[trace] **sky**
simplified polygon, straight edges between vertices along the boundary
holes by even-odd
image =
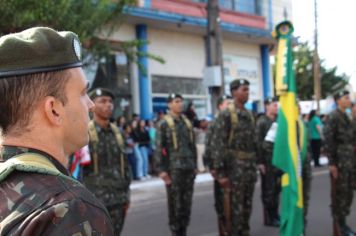
[[[327,68],[331,68],[337,65],[339,74],[346,73],[350,78],[350,83],[353,87],[353,90],[356,91],[356,10],[356,0],[317,0],[318,24],[319,57],[325,60],[324,66]],[[308,41],[314,49],[314,30],[315,26],[314,21],[314,0],[292,0],[292,21],[295,29],[294,36],[300,36],[300,41]]]

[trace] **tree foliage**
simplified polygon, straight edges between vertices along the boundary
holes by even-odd
[[[307,43],[303,43],[294,48],[294,66],[297,86],[299,98],[303,100],[309,100],[313,99],[314,91],[314,86],[313,63],[313,51],[309,47]],[[337,73],[337,67],[330,68],[326,68],[323,64],[324,60],[321,60],[320,70],[321,82],[321,94],[322,98],[326,98],[329,95],[345,87],[348,83],[348,78],[345,74],[339,75]]]
[[[105,37],[109,37],[111,33],[119,27],[122,21],[124,8],[132,6],[136,3],[136,0],[43,0],[0,0],[0,36],[9,33],[18,32],[31,27],[38,26],[45,26],[53,28],[60,31],[64,30],[75,32],[79,37],[86,51],[91,53],[95,57],[89,57],[93,60],[97,60],[102,57],[108,55],[111,49],[110,41],[105,40]],[[164,64],[164,61],[161,57],[147,53],[143,54],[136,50],[136,48],[149,42],[137,40],[127,42],[121,42],[119,48],[127,54],[130,61],[136,62],[143,71],[142,67],[137,61],[140,56],[151,58]],[[99,33],[102,37],[105,31],[104,40],[98,37]]]
[[[0,0],[0,35],[21,31],[30,27],[39,26],[46,26],[51,27],[57,30],[67,30],[75,32],[79,35],[80,39],[85,42],[93,38],[103,27],[119,25],[120,20],[124,7],[133,4],[135,0],[119,0],[115,1],[111,0],[58,0],[54,1],[46,0]]]

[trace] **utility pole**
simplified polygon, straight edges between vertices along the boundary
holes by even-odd
[[[211,99],[213,114],[216,110],[216,102],[219,96],[223,95],[225,86],[224,85],[224,72],[223,68],[222,47],[222,36],[220,27],[219,6],[218,0],[208,0],[207,5],[207,23],[208,21],[207,30],[207,61],[207,67],[216,66],[220,66],[221,76],[221,87],[209,87],[209,91],[211,95]]]
[[[318,35],[317,16],[317,0],[314,0],[314,14],[315,24],[314,41],[314,45],[313,62],[314,82],[314,92],[315,98],[317,105],[317,110],[320,111],[321,88],[320,67],[320,62],[318,52]]]

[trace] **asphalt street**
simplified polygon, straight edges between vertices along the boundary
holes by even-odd
[[[170,235],[168,224],[166,196],[165,190],[163,184],[160,180],[155,179],[142,183],[134,183],[132,187],[131,204],[122,235],[125,236],[163,236]],[[307,235],[314,236],[325,236],[332,235],[332,222],[330,210],[330,188],[328,170],[325,168],[318,168],[313,170],[312,190],[311,194],[310,207],[308,216]],[[216,216],[213,205],[214,202],[212,188],[213,184],[207,173],[199,176],[196,180],[191,221],[188,231],[188,236],[214,236],[218,235]],[[271,236],[279,235],[279,228],[264,227],[262,216],[262,206],[260,198],[260,181],[256,182],[253,206],[253,213],[250,221],[251,231],[251,236]],[[356,202],[352,207],[352,212],[348,219],[349,225],[356,230]]]

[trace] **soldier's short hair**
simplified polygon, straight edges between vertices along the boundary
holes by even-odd
[[[237,79],[233,80],[230,84],[230,91],[235,90],[233,89],[238,89],[239,87],[244,85],[249,86],[250,84],[248,80],[244,79]]]
[[[264,105],[267,105],[274,102],[278,102],[278,97],[269,97],[264,100]]]
[[[183,99],[183,96],[179,94],[173,93],[172,93],[168,95],[167,102],[169,103],[173,101],[174,99],[178,98]]]
[[[345,90],[341,91],[340,91],[335,94],[334,93],[334,98],[335,102],[341,98],[342,97],[346,95],[349,95],[349,91]]]

